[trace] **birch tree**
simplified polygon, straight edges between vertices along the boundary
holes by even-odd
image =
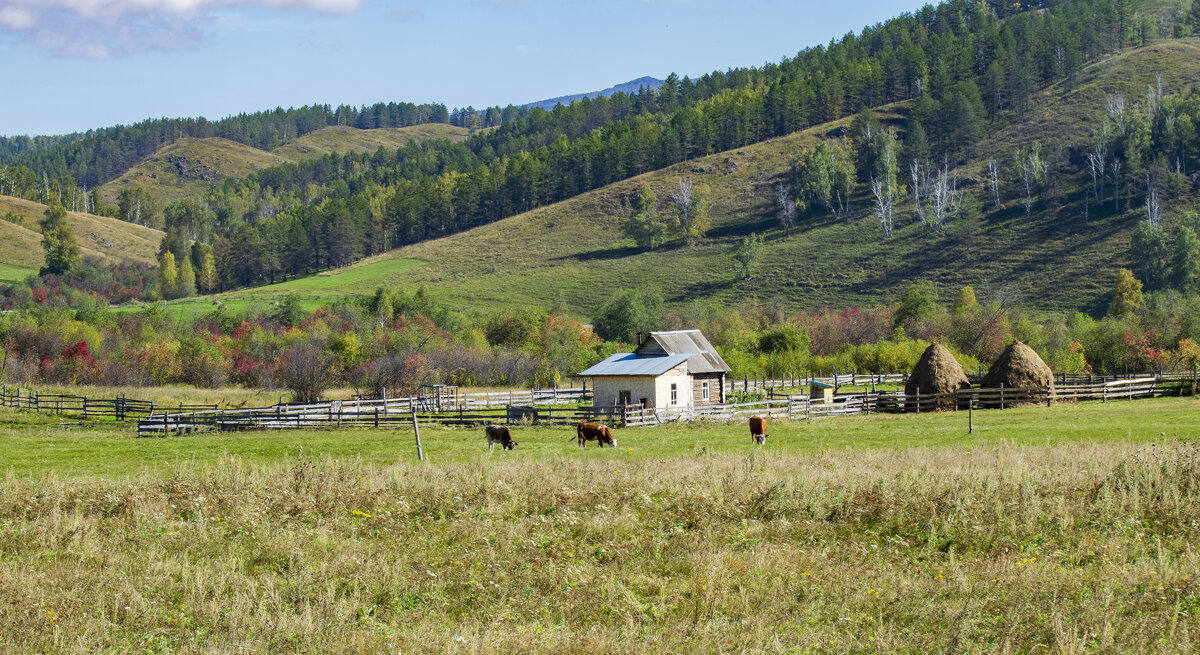
[[[775,188],[775,199],[778,219],[781,225],[785,230],[785,235],[790,236],[790,230],[794,225],[796,221],[797,207],[786,187],[779,183]]]
[[[994,207],[1000,208],[999,183],[999,166],[996,159],[992,158],[987,161],[987,167],[988,183],[994,199]]]
[[[1146,210],[1147,222],[1156,230],[1160,228],[1162,219],[1162,208],[1160,200],[1159,191],[1150,174],[1148,172],[1146,177],[1147,187]]]
[[[1040,145],[1035,143],[1026,150],[1018,152],[1015,162],[1018,174],[1025,192],[1024,204],[1026,216],[1030,216],[1033,203],[1033,193],[1044,178],[1046,167],[1040,156]]]
[[[961,205],[962,193],[957,187],[957,177],[956,172],[952,172],[943,166],[932,180],[929,196],[930,210],[933,216],[933,226],[940,232],[944,231],[947,222],[957,214]]]
[[[706,232],[710,222],[707,211],[707,188],[703,185],[696,185],[691,177],[686,178],[679,178],[677,187],[672,192],[669,197],[671,203],[675,207],[679,230],[689,245],[693,243]]]
[[[930,175],[928,162],[922,162],[914,158],[909,167],[912,184],[911,191],[913,199],[915,213],[923,224],[927,224],[925,209],[922,203],[922,196],[926,194],[930,183]]]

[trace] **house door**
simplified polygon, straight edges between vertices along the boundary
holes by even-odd
[[[618,404],[623,406],[631,404],[631,391],[627,390],[619,391],[618,398]]]

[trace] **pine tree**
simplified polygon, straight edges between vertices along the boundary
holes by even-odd
[[[1190,227],[1181,226],[1176,229],[1172,246],[1173,253],[1172,262],[1172,284],[1179,290],[1185,293],[1194,293],[1200,284],[1200,239]]]
[[[1200,0],[1193,0],[1187,18],[1187,23],[1192,29],[1192,33],[1200,32]]]
[[[42,243],[44,251],[44,265],[39,274],[49,274],[62,275],[77,267],[81,260],[81,249],[76,240],[73,232],[66,223],[66,210],[59,204],[53,203],[47,209],[41,223],[43,235]]]

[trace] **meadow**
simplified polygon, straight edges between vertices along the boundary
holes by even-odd
[[[416,463],[411,432],[286,432],[135,439],[129,426],[100,422],[59,430],[70,419],[6,410],[0,420],[0,622],[0,649],[12,652],[388,652],[516,653],[735,652],[1192,652],[1200,639],[1199,450],[1191,442],[1200,431],[1195,398],[1164,399],[977,412],[975,434],[967,435],[964,413],[846,418],[811,423],[774,423],[767,447],[753,448],[743,425],[716,424],[619,430],[617,449],[576,449],[566,428],[516,427],[517,452],[487,454],[480,429],[422,428],[427,463]]]

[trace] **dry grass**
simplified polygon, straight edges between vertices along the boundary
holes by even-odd
[[[393,151],[412,141],[420,142],[432,139],[445,139],[453,141],[461,141],[471,134],[471,129],[445,124],[431,123],[399,128],[361,129],[339,126],[328,127],[308,134],[271,151],[275,155],[294,161],[314,158],[334,152],[342,153],[351,152],[360,153],[367,152],[374,153],[380,146]]]
[[[112,262],[129,261],[150,264],[155,264],[163,232],[108,217],[68,211],[67,221],[85,255]],[[3,236],[3,242],[0,246],[0,262],[25,268],[40,268],[44,260],[38,222],[44,217],[46,205],[7,196],[0,196],[0,213],[14,212],[22,221],[20,225],[8,222],[0,222],[0,232]]]
[[[157,151],[117,178],[100,187],[101,193],[108,202],[115,203],[121,190],[126,187],[143,187],[165,205],[186,198],[202,198],[209,187],[228,177],[245,177],[263,168],[288,163],[286,158],[223,138],[195,138],[185,137]]]
[[[448,467],[372,466],[304,454],[279,464],[257,468],[229,458],[209,474],[113,481],[7,480],[0,484],[0,647],[11,652],[424,652],[501,653],[750,652],[1190,652],[1200,637],[1200,564],[1196,552],[1200,499],[1194,446],[1095,444],[1051,447],[987,447],[714,456],[702,451],[689,456],[614,464],[603,457],[528,463],[503,457]]]

